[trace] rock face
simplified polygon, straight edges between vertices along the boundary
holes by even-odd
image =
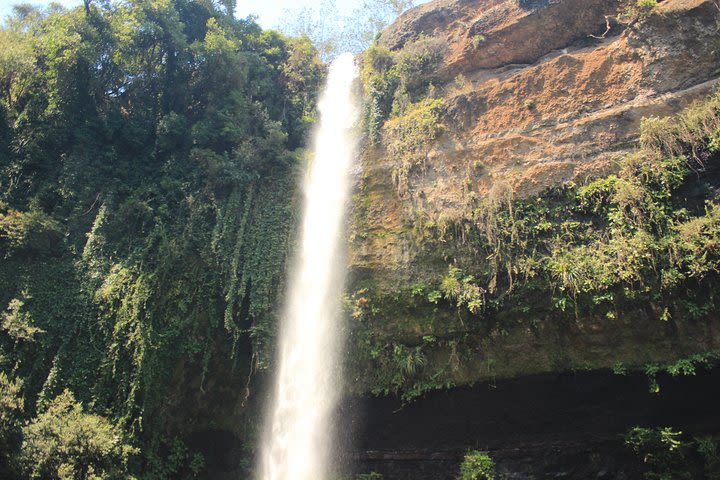
[[[664,269],[654,262],[640,278],[587,285],[588,271],[602,271],[617,258],[620,272],[642,253],[636,242],[615,256],[600,256],[606,240],[620,245],[639,230],[652,237],[652,229],[617,215],[623,210],[616,185],[640,185],[627,171],[656,169],[665,161],[676,161],[679,151],[630,154],[638,147],[643,119],[700,111],[693,101],[712,106],[712,127],[702,130],[703,172],[667,195],[680,212],[696,198],[699,212],[718,199],[720,188],[720,147],[709,147],[720,134],[720,101],[708,99],[720,81],[720,0],[664,0],[651,10],[638,9],[636,0],[436,0],[403,14],[366,55],[364,75],[369,118],[382,118],[370,127],[353,212],[350,248],[352,323],[351,390],[402,396],[367,400],[355,458],[358,472],[379,471],[388,479],[456,478],[460,461],[468,449],[490,450],[502,478],[630,479],[642,477],[648,468],[631,455],[621,439],[632,425],[670,425],[687,433],[717,435],[719,422],[709,402],[695,411],[686,398],[713,396],[716,372],[698,371],[697,384],[676,377],[678,364],[692,358],[716,358],[720,331],[712,287],[683,283],[682,288],[699,292],[692,300],[707,306],[707,315],[661,307],[685,294],[662,286]],[[600,191],[610,183],[605,206],[590,212],[566,203],[584,190],[566,184],[583,185],[595,179]],[[433,83],[417,94],[403,72],[435,55],[442,59],[423,71]],[[645,374],[631,371],[638,366],[650,376],[664,367],[663,394],[648,393]],[[394,87],[392,111],[381,109],[382,90]],[[514,284],[522,274],[523,259],[530,258],[529,274]],[[501,203],[510,221],[498,221]],[[668,125],[657,119],[645,124],[644,132],[654,125]],[[573,276],[583,288],[561,283]],[[640,191],[625,198],[641,199],[650,194]],[[688,478],[706,478],[687,469]],[[583,264],[573,259],[601,259]],[[547,243],[528,242],[533,235]]]
[[[421,402],[403,408],[391,399],[367,399],[361,404],[367,419],[356,433],[356,469],[362,472],[377,471],[386,479],[451,480],[458,478],[458,467],[466,450],[479,448],[490,449],[500,478],[529,480],[555,478],[585,480],[594,478],[622,480],[643,478],[642,465],[623,444],[623,433],[634,426],[665,422],[682,431],[719,431],[720,421],[713,399],[720,393],[717,372],[703,373],[695,377],[663,379],[663,396],[648,393],[646,379],[641,375],[619,376],[606,372],[527,377],[499,382],[491,388],[480,385],[431,394]]]
[[[620,2],[604,0],[473,0],[436,0],[403,14],[380,38],[380,44],[396,50],[414,39],[432,37],[448,44],[436,76],[444,83],[435,90],[445,103],[444,133],[428,147],[420,168],[410,168],[405,192],[398,193],[390,173],[404,161],[388,154],[386,141],[367,151],[364,160],[363,203],[355,208],[361,210],[363,235],[355,238],[351,251],[351,266],[390,284],[416,277],[416,252],[407,227],[420,217],[438,224],[465,208],[470,197],[483,197],[495,184],[510,187],[517,197],[529,197],[549,187],[571,181],[580,183],[615,169],[617,157],[633,150],[642,117],[667,116],[714,90],[720,74],[720,6],[716,0],[667,0],[658,4],[657,11],[641,22],[619,23],[616,18]]]
[[[490,0],[472,2],[444,1],[430,3],[409,12],[381,36],[381,41],[392,49],[401,47],[408,39],[418,35],[445,36],[450,44],[450,51],[444,67],[449,73],[475,72],[481,69],[491,69],[513,64],[529,64],[537,61],[552,50],[563,48],[592,34],[601,35],[605,29],[604,16],[616,14],[619,2],[612,0],[591,0],[579,2],[550,0],[525,2]]]

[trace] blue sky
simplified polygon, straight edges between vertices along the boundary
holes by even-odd
[[[252,1],[242,0],[238,0],[238,4],[236,10],[236,16],[241,18],[253,14],[258,15],[258,22],[265,28],[271,28],[279,26],[283,12],[288,9],[298,9],[304,7],[311,7],[316,6],[321,2],[318,0],[256,0]],[[361,4],[361,0],[335,0],[336,6],[341,14],[349,14],[353,8]]]
[[[320,0],[238,0],[238,5],[236,11],[237,17],[245,17],[251,14],[257,15],[259,23],[265,28],[270,28],[277,27],[281,22],[281,17],[285,9],[295,9],[303,7],[311,7],[319,4]],[[338,9],[341,14],[349,14],[353,9],[361,4],[363,0],[335,0]],[[0,18],[3,18],[10,13],[12,9],[12,5],[19,2],[12,0],[0,0]],[[83,0],[56,0],[57,2],[69,7],[80,5]],[[49,3],[49,1],[35,0],[24,0],[28,3],[42,5]],[[416,3],[423,3],[428,0],[423,0]]]
[[[29,3],[35,5],[46,5],[52,2],[49,1],[37,0],[21,0],[17,1],[13,0],[0,0],[0,19],[4,19],[7,15],[11,13],[13,5],[20,3]],[[65,6],[70,7],[82,4],[82,0],[55,0],[55,3],[59,3]]]

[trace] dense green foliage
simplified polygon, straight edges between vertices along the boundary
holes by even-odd
[[[83,412],[82,405],[76,403],[73,396],[69,391],[65,391],[49,403],[45,411],[23,429],[23,441],[20,461],[27,477],[35,479],[52,478],[85,480],[90,479],[103,479],[126,478],[128,457],[137,451],[123,442],[123,432],[104,417]]]
[[[0,331],[0,435],[3,455],[12,450],[37,461],[28,474],[35,478],[114,478],[129,469],[151,478],[194,477],[202,463],[181,444],[186,433],[207,427],[209,405],[235,415],[254,371],[267,365],[274,329],[273,308],[282,285],[284,265],[295,215],[296,179],[323,69],[309,40],[288,39],[273,31],[263,31],[251,20],[236,20],[208,0],[135,0],[119,3],[87,2],[87,8],[38,10],[24,5],[0,29],[0,301],[3,310]],[[8,478],[25,464],[11,465],[1,457],[0,476]],[[76,428],[53,424],[65,416]],[[125,462],[135,447],[141,452],[131,463]],[[82,444],[81,450],[68,450],[65,445]],[[73,435],[93,437],[91,444]]]
[[[537,198],[515,199],[509,186],[497,183],[486,197],[469,196],[470,206],[446,224],[420,222],[409,229],[421,251],[418,257],[435,276],[423,275],[415,285],[400,285],[395,291],[376,289],[372,279],[363,279],[351,301],[356,349],[353,361],[356,374],[370,390],[380,393],[396,392],[408,400],[431,389],[462,383],[464,376],[479,377],[466,368],[487,369],[483,376],[492,376],[493,359],[485,353],[489,344],[513,330],[538,331],[551,321],[568,332],[588,321],[611,323],[623,318],[641,318],[675,330],[685,322],[713,322],[719,309],[717,296],[720,267],[720,208],[717,195],[718,141],[720,134],[720,94],[716,94],[673,118],[648,118],[643,121],[639,149],[620,161],[617,173],[581,186],[570,184],[548,190]],[[650,364],[646,367],[654,390],[654,374],[673,367]],[[558,353],[553,369],[577,368]],[[689,359],[677,365],[706,365]],[[711,354],[697,358],[717,358]]]
[[[460,467],[460,480],[493,480],[496,478],[495,471],[495,464],[488,452],[473,450],[466,453],[463,461]]]
[[[436,106],[431,99],[426,98],[432,89],[432,82],[436,76],[435,70],[445,53],[447,46],[443,40],[420,36],[396,51],[392,51],[380,44],[372,44],[363,55],[363,64],[361,73],[365,97],[365,110],[364,121],[369,141],[374,144],[379,141],[381,128],[386,119],[403,115],[407,111],[422,109],[434,111]],[[438,133],[428,132],[425,141],[431,141]],[[412,123],[412,119],[405,119],[402,123]]]

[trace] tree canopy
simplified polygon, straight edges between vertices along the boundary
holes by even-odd
[[[237,417],[237,425],[250,425],[255,418],[240,407],[255,372],[267,366],[275,325],[274,314],[295,218],[296,183],[324,69],[310,40],[262,30],[253,20],[232,17],[233,3],[207,0],[89,0],[77,8],[18,6],[0,29],[0,351],[0,440],[9,458],[0,459],[0,477],[11,478],[113,478],[141,473],[149,478],[192,478],[203,464],[185,443],[186,436],[212,421],[203,412],[223,410]],[[141,452],[131,463],[121,460],[131,447]],[[78,425],[81,431],[64,429],[61,418]]]

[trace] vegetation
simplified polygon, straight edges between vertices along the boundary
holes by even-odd
[[[338,54],[343,52],[360,53],[375,41],[380,32],[391,23],[394,19],[405,11],[416,5],[416,0],[364,0],[357,2],[357,7],[352,10],[349,15],[345,15],[338,9],[335,0],[324,0],[311,7],[306,6],[285,10],[281,30],[293,36],[309,38],[318,50],[321,57],[325,60],[330,60]]]
[[[644,372],[648,379],[650,393],[659,393],[661,390],[661,386],[658,380],[658,374],[668,374],[673,377],[682,376],[694,376],[699,371],[708,371],[714,369],[720,361],[720,352],[707,352],[697,353],[670,363],[663,364],[651,363],[645,365]],[[615,372],[621,374],[628,373],[624,367]]]
[[[235,409],[257,369],[268,366],[275,326],[274,307],[283,282],[284,264],[295,219],[295,186],[324,68],[311,42],[260,29],[252,20],[233,19],[231,2],[221,8],[202,0],[134,0],[123,2],[89,2],[77,9],[18,7],[0,29],[0,322],[0,477],[5,478],[195,478],[202,473],[203,459],[187,448],[187,434],[207,427],[209,404],[233,417],[238,430],[244,427]],[[252,416],[244,417],[250,438]]]
[[[482,377],[492,377],[493,360],[487,347],[513,330],[539,331],[542,322],[556,322],[561,329],[580,327],[585,321],[606,322],[641,317],[676,330],[682,323],[712,322],[718,313],[717,292],[720,268],[718,251],[720,211],[716,190],[718,149],[715,144],[720,128],[720,94],[716,94],[670,119],[648,118],[642,122],[639,148],[620,162],[617,173],[580,186],[571,184],[548,190],[538,198],[517,200],[507,186],[497,183],[483,199],[472,197],[468,209],[453,218],[451,227],[436,223],[413,232],[423,263],[434,268],[434,278],[424,273],[422,282],[390,291],[377,289],[371,278],[361,281],[363,305],[356,313],[356,373],[374,390],[396,392],[408,400],[421,392],[478,377],[477,368],[487,368]],[[653,375],[659,371],[690,375],[697,366],[714,365],[715,351],[690,356],[665,366],[656,365],[649,355],[645,363],[630,366],[647,370],[653,391],[658,388]],[[412,375],[398,375],[403,370],[373,354],[391,348],[407,359],[428,358]],[[556,369],[576,368],[559,352]],[[437,339],[431,343],[422,340],[430,334]],[[393,141],[404,137],[396,133]]]
[[[668,427],[656,427],[652,428],[634,427],[628,431],[625,437],[625,443],[638,457],[644,465],[643,477],[647,479],[661,480],[705,478],[710,479],[720,478],[720,458],[718,454],[716,440],[707,436],[688,439],[680,432]]]
[[[21,394],[22,385],[22,381],[19,379],[10,380],[5,372],[0,372],[0,474],[5,478],[10,478],[14,474],[11,463],[16,455],[19,447],[21,420],[24,409],[24,401]]]
[[[376,472],[370,472],[372,473],[363,474],[359,474],[355,476],[355,480],[382,480],[383,476],[380,474]]]
[[[393,170],[393,179],[397,189],[401,194],[407,192],[408,176],[413,168],[422,166],[427,154],[428,145],[441,134],[444,128],[440,121],[440,115],[443,104],[443,100],[426,100],[411,106],[405,114],[389,121],[385,127],[387,136],[391,139],[387,147],[387,152],[390,157],[399,160],[399,165]]]
[[[391,51],[380,44],[373,44],[364,53],[361,75],[365,94],[365,124],[370,143],[377,143],[380,138],[380,129],[387,118],[400,117],[408,113],[412,115],[414,110],[431,105],[436,109],[441,105],[426,96],[436,75],[435,69],[445,53],[447,47],[443,40],[430,37],[420,36],[396,51]],[[425,133],[429,138],[425,141],[431,141],[436,134],[430,131]],[[406,118],[396,122],[405,124],[413,119]]]
[[[23,428],[23,441],[20,462],[27,478],[37,479],[48,478],[73,479],[77,480],[127,478],[127,464],[130,455],[137,453],[136,449],[123,442],[123,432],[106,418],[84,412],[81,404],[76,402],[71,392],[65,391],[50,402],[45,411]]]
[[[630,0],[619,13],[619,17],[622,21],[633,22],[645,19],[655,11],[658,5],[658,0]]]
[[[460,467],[460,480],[493,480],[496,478],[495,469],[495,464],[487,451],[481,451],[473,450],[466,453],[463,461]]]

